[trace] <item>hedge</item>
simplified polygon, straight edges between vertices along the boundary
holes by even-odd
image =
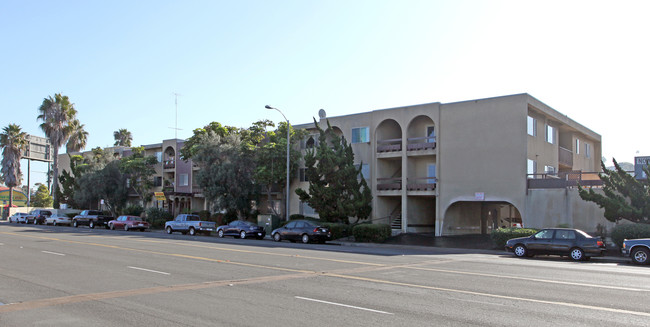
[[[526,237],[534,234],[539,231],[535,229],[521,228],[499,228],[491,232],[491,238],[496,247],[500,249],[504,248],[506,243],[509,239],[521,237]]]
[[[630,223],[626,223],[619,225],[615,226],[611,233],[611,237],[613,242],[620,248],[622,246],[624,239],[650,238],[650,224]]]
[[[391,236],[391,229],[390,225],[386,224],[367,224],[366,223],[357,225],[352,228],[352,233],[356,242],[372,242],[379,243],[383,242]]]
[[[350,235],[350,226],[346,224],[340,223],[321,222],[320,225],[329,229],[332,233],[332,239],[334,240],[346,237]]]

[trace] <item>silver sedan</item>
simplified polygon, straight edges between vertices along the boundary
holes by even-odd
[[[55,225],[53,226],[62,225],[66,225],[70,226],[73,220],[69,217],[64,215],[54,214],[44,220],[47,225]]]

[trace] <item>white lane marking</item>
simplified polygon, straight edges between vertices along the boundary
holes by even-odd
[[[61,256],[65,256],[65,254],[53,252],[47,251],[40,251],[43,253],[57,255]]]
[[[142,268],[130,266],[128,266],[128,268],[133,269],[144,271],[156,273],[160,274],[169,275],[170,275],[170,273],[164,272],[153,270]]]
[[[338,303],[320,300],[308,298],[297,296],[294,298],[310,301],[339,306],[351,308],[355,309],[368,311],[377,313],[393,315],[393,313],[366,308],[355,306]]]
[[[4,245],[4,243],[0,243],[0,246]]]
[[[649,292],[650,290],[644,289],[624,287],[604,285],[584,283],[571,282],[541,279],[525,277],[521,277],[504,275],[481,273],[477,273],[460,271],[441,269],[421,267],[415,267],[412,266],[404,268],[415,270],[432,271],[454,274],[468,275],[499,278],[530,281],[537,282],[556,284],[576,286],[580,286],[597,288],[610,289],[629,291],[642,292]]]

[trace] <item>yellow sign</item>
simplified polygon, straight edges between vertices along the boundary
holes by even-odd
[[[13,199],[12,204],[16,206],[22,207],[26,206],[27,202],[27,198],[26,194],[14,187],[13,194]],[[5,206],[9,204],[9,188],[2,187],[0,190],[0,205]]]
[[[164,192],[154,192],[154,197],[155,195],[156,200],[163,201],[167,200],[166,199]]]

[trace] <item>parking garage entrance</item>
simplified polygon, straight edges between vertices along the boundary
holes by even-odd
[[[508,202],[494,201],[460,201],[452,204],[447,210],[445,214],[440,234],[444,236],[451,235],[490,234],[492,230],[499,228],[512,227],[523,227],[521,215],[518,209],[513,205]]]

